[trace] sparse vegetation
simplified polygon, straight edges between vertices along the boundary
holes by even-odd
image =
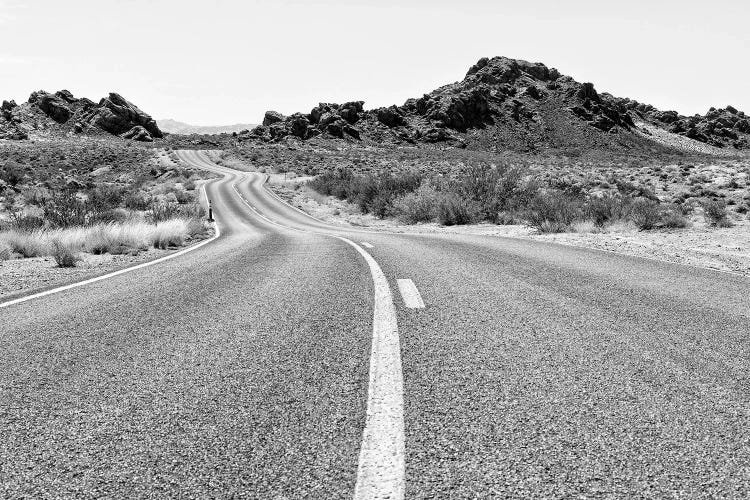
[[[718,227],[731,227],[731,223],[728,218],[727,207],[727,203],[722,200],[707,200],[702,203],[702,206],[706,220],[710,225]]]
[[[0,246],[3,260],[16,257],[54,257],[60,267],[73,267],[80,254],[136,254],[150,247],[166,249],[182,245],[192,238],[206,236],[207,230],[202,220],[206,216],[199,202],[195,173],[176,165],[165,167],[155,158],[153,150],[111,141],[60,141],[36,144],[5,144],[1,146],[6,157],[0,160]]]

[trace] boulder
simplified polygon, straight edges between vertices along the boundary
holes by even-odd
[[[406,121],[400,109],[394,105],[393,106],[378,108],[374,112],[379,122],[390,128],[406,125]]]
[[[79,100],[74,97],[72,93],[67,90],[61,90],[57,92],[54,95],[60,98],[66,102],[70,104],[75,103]]]
[[[135,126],[140,126],[145,129],[152,138],[162,138],[163,134],[151,116],[145,113],[118,94],[114,93],[110,93],[108,98],[102,99],[98,105],[87,112],[85,116],[85,121],[107,132],[117,135],[129,134]]]
[[[275,111],[267,111],[264,116],[262,124],[264,126],[268,126],[272,124],[284,121],[286,118],[284,115]]]
[[[290,130],[293,135],[301,139],[305,139],[307,137],[307,133],[310,123],[308,119],[305,115],[299,114],[295,114],[290,117]]]
[[[154,141],[147,129],[140,125],[138,125],[133,127],[129,130],[121,135],[122,138],[145,142],[150,142]]]
[[[593,83],[583,83],[579,88],[577,95],[581,99],[596,102],[600,101],[600,97],[594,87]]]
[[[39,95],[36,103],[41,110],[50,118],[59,123],[65,123],[71,117],[73,113],[64,100],[57,96],[44,93]]]

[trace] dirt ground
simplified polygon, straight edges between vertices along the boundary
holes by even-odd
[[[12,299],[33,291],[39,291],[91,278],[162,257],[174,253],[181,249],[169,250],[150,249],[137,255],[115,255],[105,254],[101,255],[81,254],[83,260],[77,263],[76,267],[62,268],[58,267],[53,257],[20,258],[0,261],[0,302]]]
[[[491,235],[536,240],[622,253],[629,255],[732,272],[750,276],[750,222],[745,218],[735,217],[731,228],[717,228],[707,226],[701,215],[692,215],[689,228],[664,230],[640,231],[633,226],[624,224],[615,225],[602,232],[586,232],[594,228],[579,228],[579,232],[555,234],[538,234],[535,230],[523,225],[506,225],[480,224],[447,227],[434,224],[403,225],[393,219],[379,219],[369,214],[361,214],[357,208],[350,203],[322,195],[304,186],[307,177],[285,178],[285,174],[271,174],[268,186],[287,201],[318,219],[335,225],[378,228],[390,231],[420,233],[453,233]]]

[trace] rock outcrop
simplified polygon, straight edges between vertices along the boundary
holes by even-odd
[[[407,100],[403,105],[364,110],[362,101],[352,101],[341,104],[321,103],[308,113],[297,113],[287,116],[271,111],[267,112],[262,125],[249,132],[239,134],[239,140],[261,140],[265,141],[325,139],[403,143],[440,143],[459,147],[470,146],[493,150],[509,149],[531,151],[546,149],[579,150],[591,148],[629,150],[640,147],[647,149],[654,147],[653,140],[637,126],[637,122],[646,122],[674,133],[716,146],[750,147],[750,121],[743,113],[731,107],[710,111],[706,116],[684,117],[672,111],[660,111],[652,107],[598,91],[591,82],[580,83],[543,64],[499,57],[481,59],[469,69],[463,80],[439,88],[420,97]]]
[[[33,92],[30,96],[28,102],[18,106],[14,101],[3,101],[0,116],[0,138],[24,139],[32,135],[98,134],[106,133],[140,141],[151,141],[155,138],[161,138],[163,134],[153,119],[147,114],[118,94],[112,93],[97,104],[86,98],[76,98],[68,90],[62,90],[52,94],[42,91]]]

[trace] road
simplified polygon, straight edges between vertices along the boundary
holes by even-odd
[[[10,498],[741,498],[750,496],[750,295],[746,277],[558,245],[495,237],[380,233],[325,225],[284,204],[265,190],[261,174],[236,172],[217,165],[199,152],[180,152],[184,161],[222,174],[206,186],[222,237],[178,258],[101,281],[0,309],[0,498]]]

